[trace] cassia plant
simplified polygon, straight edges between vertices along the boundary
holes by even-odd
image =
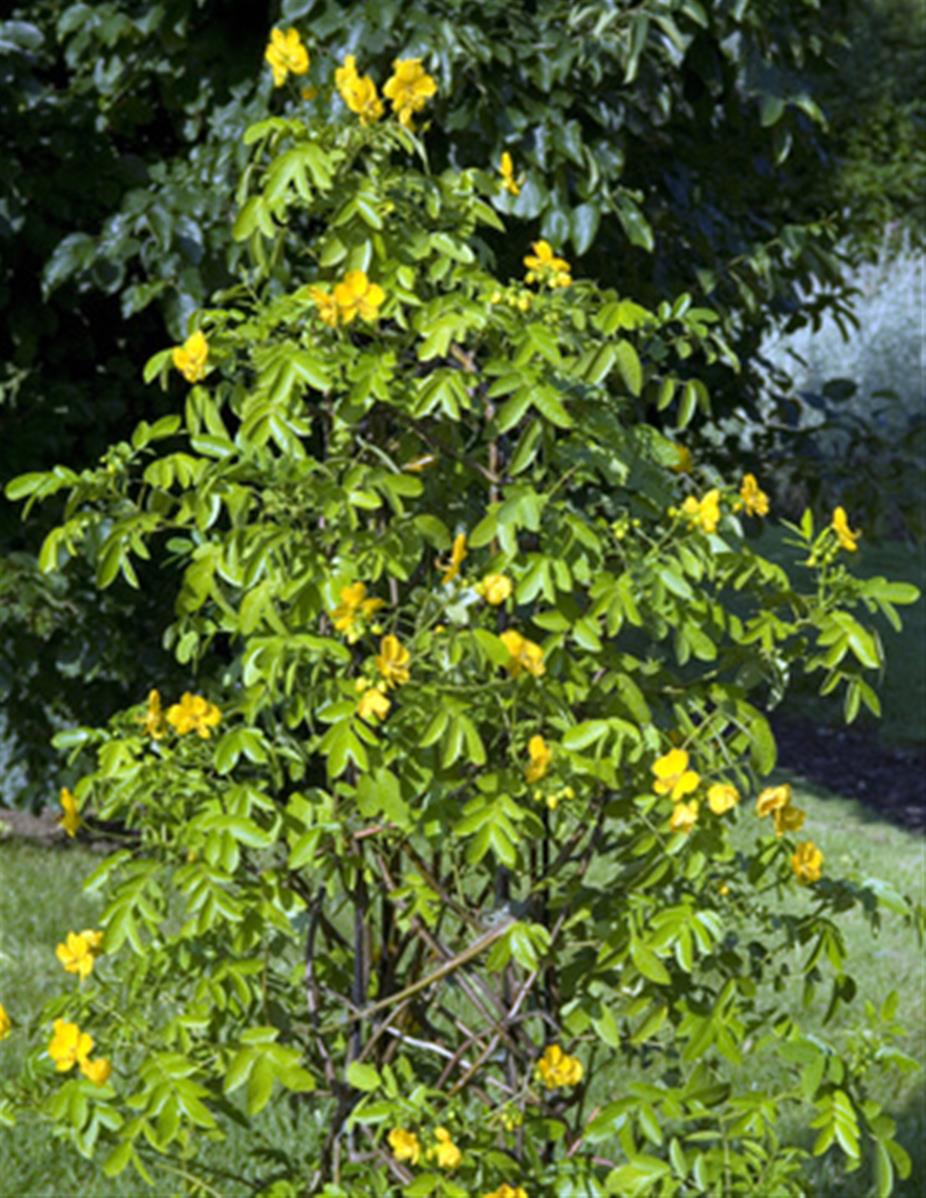
[[[771,501],[748,469],[732,483],[703,468],[650,418],[679,396],[679,431],[710,405],[691,363],[733,360],[710,313],[683,296],[651,310],[582,278],[546,240],[523,246],[524,277],[497,279],[482,234],[505,231],[488,197],[517,185],[518,163],[431,175],[421,134],[436,85],[419,60],[399,59],[382,85],[353,56],[327,81],[292,31],[276,30],[266,57],[278,83],[330,92],[333,112],[323,121],[271,118],[252,126],[235,234],[252,256],[241,283],[198,314],[187,340],[149,361],[145,377],[185,391],[180,409],[110,448],[96,468],[21,476],[9,489],[12,498],[66,496],[64,517],[41,551],[47,571],[92,551],[101,588],[158,548],[183,567],[168,643],[192,674],[206,660],[225,672],[221,692],[160,696],[157,679],[139,679],[140,704],[103,728],[70,730],[57,739],[88,764],[80,784],[61,795],[68,834],[101,820],[123,841],[87,882],[106,897],[99,929],[62,929],[61,964],[76,978],[40,1012],[3,1012],[0,1033],[29,1036],[35,1048],[2,1107],[8,1121],[38,1113],[113,1176],[132,1167],[146,1180],[205,1186],[215,1179],[202,1148],[244,1120],[254,1129],[253,1167],[240,1186],[267,1194],[554,1198],[564,1195],[805,1194],[808,1154],[839,1153],[851,1169],[870,1156],[883,1195],[910,1164],[869,1087],[874,1069],[897,1062],[893,998],[860,1053],[845,1034],[810,1035],[796,999],[825,991],[829,1018],[854,996],[839,919],[850,909],[909,908],[890,888],[836,878],[787,786],[764,786],[776,749],[763,709],[782,696],[792,671],[812,672],[853,710],[878,703],[868,679],[883,663],[878,637],[853,611],[895,613],[916,591],[848,571],[857,534],[846,514],[789,530],[798,554],[791,577],[744,541],[743,521],[767,518]],[[259,1152],[258,1114],[291,1094],[300,1131],[269,1156]]]

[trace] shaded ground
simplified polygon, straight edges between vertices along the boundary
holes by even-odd
[[[775,714],[771,719],[779,750],[779,768],[799,775],[814,783],[842,796],[851,797],[878,811],[883,818],[902,827],[919,831],[926,831],[926,750],[915,748],[891,748],[880,743],[872,733],[857,727],[816,724],[805,718],[791,718]]]

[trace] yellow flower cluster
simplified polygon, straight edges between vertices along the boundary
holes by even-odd
[[[187,339],[182,346],[176,346],[172,351],[172,363],[188,382],[193,383],[199,382],[205,377],[209,352],[208,343],[204,335],[200,330],[196,330]]]
[[[65,942],[56,945],[56,956],[66,972],[77,973],[82,981],[91,973],[95,962],[102,950],[103,933],[95,930],[85,930],[79,933],[69,932]]]
[[[849,527],[847,515],[843,507],[837,506],[834,510],[831,524],[831,528],[835,534],[840,547],[849,552],[856,552],[858,547],[857,543],[862,532],[853,530]]]
[[[740,797],[736,788],[730,784],[722,783],[717,783],[710,786],[707,793],[708,804],[713,814],[720,815],[732,809],[739,803]]]
[[[681,474],[687,474],[691,472],[694,462],[693,455],[688,447],[680,444],[673,445],[677,455],[677,460],[669,467],[675,472]]]
[[[265,60],[271,67],[275,87],[282,87],[290,73],[296,76],[308,73],[310,61],[308,53],[296,29],[290,28],[285,33],[277,27],[271,31],[270,39],[265,51]]]
[[[345,634],[352,644],[360,635],[359,622],[367,620],[386,603],[380,598],[367,598],[367,588],[363,582],[358,582],[340,589],[339,595],[341,602],[330,613],[335,630]]]
[[[804,884],[812,884],[818,881],[822,875],[823,853],[810,840],[798,844],[791,860],[792,869],[798,881]]]
[[[685,800],[685,796],[694,793],[701,783],[701,776],[689,766],[689,754],[685,749],[674,748],[654,762],[651,768],[654,776],[653,790],[656,794],[670,795],[675,805],[669,825],[671,831],[689,833],[697,823],[700,805],[697,799]],[[727,783],[715,783],[709,787],[707,794],[708,805],[715,815],[721,815],[735,807],[740,801],[739,793],[735,787]]]
[[[10,1035],[12,1028],[12,1021],[5,1008],[0,1002],[0,1041],[4,1040]]]
[[[161,740],[167,733],[162,707],[161,698],[158,689],[151,689],[149,692],[146,711],[135,718],[141,724],[144,731],[154,740]]]
[[[498,1189],[484,1195],[483,1198],[528,1198],[527,1190],[520,1186],[514,1187],[504,1182]]]
[[[380,119],[383,114],[384,108],[372,78],[368,75],[361,77],[357,71],[355,55],[347,55],[343,64],[335,73],[335,81],[337,89],[349,110],[359,116],[362,125],[369,125]]]
[[[792,789],[789,783],[764,789],[757,798],[756,809],[759,819],[772,815],[776,834],[779,838],[786,833],[797,831],[803,826],[805,819],[805,812],[792,803]]]
[[[549,1045],[536,1065],[544,1086],[549,1089],[578,1085],[581,1081],[584,1073],[583,1065],[578,1058],[565,1054],[559,1045]]]
[[[412,129],[412,117],[424,108],[428,100],[437,93],[437,83],[424,69],[420,59],[398,59],[393,62],[393,74],[383,88],[383,94],[390,100],[394,113],[403,126]]]
[[[77,1064],[85,1077],[95,1084],[102,1085],[107,1081],[111,1073],[111,1064],[107,1058],[98,1058],[93,1061],[90,1057],[94,1044],[93,1038],[87,1032],[82,1032],[77,1024],[56,1018],[53,1025],[53,1035],[47,1050],[58,1072],[67,1072]]]
[[[747,514],[751,516],[764,516],[768,514],[769,508],[769,498],[760,488],[754,475],[747,473],[742,480],[739,494],[740,498],[736,508],[744,508]]]
[[[407,1161],[414,1166],[420,1160],[421,1150],[420,1142],[415,1134],[403,1128],[393,1128],[389,1133],[387,1139],[396,1160],[401,1161]]]
[[[562,799],[570,800],[575,798],[575,790],[569,785],[556,790],[549,790],[545,792],[541,789],[534,791],[534,798],[539,801],[543,801],[550,811],[556,811],[560,802]]]
[[[368,723],[372,723],[376,720],[382,721],[386,718],[391,707],[391,702],[381,687],[369,685],[366,679],[359,679],[358,688],[362,693],[356,709],[359,717]]]
[[[429,1150],[428,1155],[435,1160],[440,1168],[451,1170],[459,1166],[462,1160],[462,1153],[452,1139],[448,1130],[443,1127],[437,1127],[434,1132],[437,1143]]]
[[[319,318],[330,327],[335,328],[340,324],[347,325],[359,316],[363,320],[370,323],[377,319],[379,310],[385,298],[385,293],[379,285],[371,282],[363,270],[351,270],[346,273],[341,281],[336,284],[332,293],[316,285],[308,287],[308,294],[317,306]]]
[[[501,156],[498,169],[501,179],[501,187],[515,198],[520,195],[521,188],[525,180],[523,175],[516,180],[515,176],[512,158],[508,151],[504,151]]]
[[[383,637],[380,643],[380,653],[375,659],[375,664],[387,687],[391,688],[408,682],[410,677],[409,663],[411,658],[408,650],[401,644],[396,636],[390,634]]]
[[[523,262],[527,270],[525,277],[527,283],[544,282],[551,288],[566,288],[572,284],[571,267],[566,260],[556,256],[551,246],[544,239],[531,244],[533,253],[524,257]]]
[[[526,638],[516,631],[510,629],[502,632],[500,638],[511,656],[506,666],[513,677],[518,677],[522,672],[526,672],[535,677],[541,677],[545,672],[543,648]]]
[[[530,761],[525,770],[525,779],[529,785],[535,784],[545,777],[552,761],[552,752],[541,735],[533,735],[528,742],[528,753]]]
[[[180,736],[194,731],[201,739],[208,739],[211,735],[211,730],[218,725],[221,719],[220,709],[201,696],[186,692],[182,695],[180,702],[167,709],[166,720]]]
[[[449,560],[445,563],[439,560],[435,563],[437,568],[443,574],[443,584],[447,585],[459,576],[461,564],[467,555],[467,541],[465,533],[459,533],[454,539]]]
[[[513,589],[512,579],[503,574],[494,573],[486,575],[474,589],[486,602],[493,606],[498,606],[505,602],[512,593]]]
[[[434,1133],[436,1144],[427,1150],[427,1156],[435,1161],[440,1168],[451,1170],[459,1166],[462,1160],[462,1153],[453,1140],[449,1131],[444,1127],[437,1127]],[[389,1132],[387,1139],[395,1159],[401,1162],[406,1161],[412,1165],[418,1165],[422,1151],[420,1142],[416,1134],[398,1126]]]
[[[699,501],[693,496],[687,496],[682,506],[682,512],[688,517],[690,526],[709,534],[715,532],[720,520],[720,491],[716,487],[708,491]]]
[[[70,838],[74,838],[82,822],[78,812],[76,798],[67,787],[62,787],[60,791],[60,803],[63,813],[58,822]]]
[[[674,748],[653,763],[652,770],[655,780],[652,788],[657,795],[671,795],[673,802],[677,802],[696,790],[700,782],[700,775],[689,767],[689,755],[687,751],[679,748]]]

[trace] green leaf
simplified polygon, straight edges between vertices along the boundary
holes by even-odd
[[[7,484],[5,490],[6,498],[13,502],[38,491],[47,481],[49,476],[42,472],[30,472],[16,477]]]
[[[255,1062],[247,1078],[246,1103],[248,1114],[254,1115],[260,1112],[268,1103],[272,1094],[274,1079],[274,1073],[271,1063],[266,1056],[260,1056]]]
[[[586,749],[599,740],[609,731],[608,721],[599,719],[583,722],[569,729],[564,735],[561,742],[564,748],[573,751],[580,751]]]
[[[594,241],[600,224],[601,213],[598,205],[591,202],[586,202],[573,209],[570,220],[571,230],[571,239],[577,254],[581,256],[586,253]]]
[[[650,252],[654,249],[654,239],[652,230],[635,201],[630,198],[626,193],[622,193],[617,200],[617,211],[619,219],[628,238],[632,244]]]
[[[671,985],[671,977],[665,967],[656,955],[637,939],[632,939],[631,944],[631,958],[635,966],[642,976],[655,983],[662,985]]]
[[[369,1064],[354,1061],[348,1066],[346,1074],[348,1083],[355,1089],[366,1092],[372,1092],[380,1088],[383,1083],[379,1073],[375,1067]]]
[[[631,1161],[609,1173],[606,1179],[606,1189],[609,1194],[629,1198],[643,1193],[672,1171],[668,1163],[657,1158],[644,1155],[634,1155]]]
[[[643,379],[642,367],[635,348],[627,341],[619,341],[616,346],[618,370],[625,385],[634,397],[639,397],[642,391]]]
[[[766,94],[760,97],[760,120],[762,127],[770,127],[778,122],[785,110],[785,103],[783,99],[777,96]]]

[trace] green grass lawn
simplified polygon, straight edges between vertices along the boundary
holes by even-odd
[[[77,845],[42,848],[10,840],[0,843],[0,999],[14,1017],[22,1019],[62,984],[54,947],[68,929],[94,925],[98,909],[95,900],[81,893],[81,881],[99,861],[98,856]],[[904,894],[926,901],[923,838],[888,824],[857,803],[800,786],[798,800],[808,813],[807,832],[826,854],[826,870],[846,876],[885,878]],[[22,1124],[12,1132],[0,1130],[0,1198],[119,1198],[150,1193],[133,1175],[107,1180],[93,1162],[83,1160],[69,1148],[50,1139],[40,1125]],[[901,993],[900,1019],[909,1030],[901,1047],[919,1060],[926,1060],[926,967],[913,931],[889,914],[879,935],[873,937],[865,920],[854,914],[845,917],[843,928],[850,951],[851,970],[859,986],[859,1003],[866,997],[879,1003],[892,987]],[[895,1192],[912,1197],[922,1195],[921,1180],[926,1174],[926,1078],[920,1075],[887,1079],[879,1095],[899,1124],[899,1137],[914,1159],[914,1175]],[[285,1104],[272,1103],[260,1120],[259,1135],[268,1147],[294,1135],[307,1145],[317,1141],[310,1103],[299,1114]],[[865,1198],[872,1192],[864,1171],[847,1177],[833,1166],[818,1163],[811,1173],[818,1194],[839,1198]],[[226,1171],[229,1178],[245,1175],[247,1162],[253,1158],[253,1140],[235,1128],[226,1144],[208,1147],[209,1162]],[[0,1076],[15,1072],[21,1058],[15,1035],[0,1046]],[[216,1193],[230,1197],[248,1192],[239,1182],[216,1180]],[[161,1173],[156,1195],[179,1192],[177,1180]],[[798,905],[807,900],[807,893],[797,890],[787,901]],[[854,1019],[853,1008],[837,1016],[843,1027]],[[795,985],[794,1010],[800,1006],[799,985]],[[782,1128],[783,1133],[800,1135],[804,1129]],[[820,1008],[810,1019],[819,1020],[825,1001],[821,999]]]

